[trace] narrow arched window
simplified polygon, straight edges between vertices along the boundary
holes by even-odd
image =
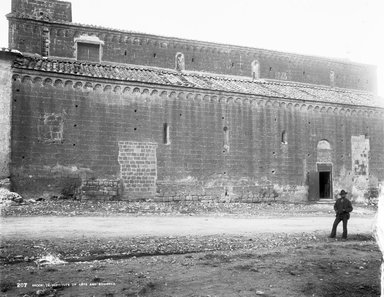
[[[288,143],[287,140],[287,134],[285,130],[283,130],[281,134],[281,142],[282,144],[286,144]]]
[[[225,126],[223,129],[224,142],[223,146],[224,150],[224,152],[228,152],[229,150],[229,131],[228,127]]]
[[[175,69],[179,71],[185,70],[185,65],[184,54],[180,52],[178,52],[175,57]]]
[[[164,123],[163,126],[163,143],[167,145],[170,144],[169,126],[167,123],[166,123]]]
[[[331,146],[329,142],[327,140],[323,139],[324,140],[320,140],[317,145],[317,149],[320,150],[331,150]]]
[[[252,69],[252,78],[255,80],[260,78],[260,65],[258,61],[259,60],[254,60],[251,65]]]
[[[333,86],[331,87],[335,86],[335,72],[331,70],[329,75],[330,79],[330,86]]]
[[[332,149],[330,143],[325,139],[321,140],[320,140],[317,145],[317,162],[324,163],[331,163],[332,161]]]

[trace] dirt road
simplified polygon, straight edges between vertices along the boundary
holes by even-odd
[[[168,296],[289,296],[293,297],[314,296],[379,296],[380,285],[378,275],[381,258],[378,248],[370,236],[374,221],[374,214],[355,214],[349,222],[349,240],[345,242],[327,238],[334,219],[333,214],[321,215],[253,217],[189,216],[131,215],[117,216],[20,216],[1,217],[0,222],[1,241],[0,258],[5,265],[0,266],[0,275],[5,276],[0,282],[0,292],[6,296],[84,296],[141,296],[145,297]],[[36,260],[52,255],[64,260],[66,264],[42,266],[36,265]],[[338,238],[342,228],[340,224]]]
[[[290,233],[313,232],[330,232],[334,217],[330,215],[320,217],[319,216],[271,218],[264,217],[250,218],[206,217],[189,217],[185,216],[175,217],[143,216],[84,217],[60,217],[54,216],[32,217],[7,217],[0,220],[1,231],[0,235],[2,239],[19,238],[59,238],[96,237],[102,238],[115,237],[149,236],[204,235],[226,234],[247,235],[262,233],[272,233],[281,232]],[[371,216],[351,217],[348,227],[350,234],[370,233],[375,219]],[[339,230],[343,228],[340,223]]]

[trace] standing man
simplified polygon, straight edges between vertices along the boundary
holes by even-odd
[[[347,192],[343,190],[341,190],[340,194],[341,198],[337,199],[334,205],[334,209],[336,213],[336,218],[334,222],[330,237],[331,238],[335,238],[336,234],[337,227],[341,220],[342,222],[343,220],[343,230],[342,239],[347,239],[347,226],[348,220],[350,217],[350,212],[352,212],[353,208],[351,202],[346,197]]]

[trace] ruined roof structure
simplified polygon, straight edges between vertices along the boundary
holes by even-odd
[[[72,23],[71,2],[51,0],[12,0],[12,10],[7,16],[9,23],[9,49],[1,51],[2,79],[9,82],[1,95],[4,104],[5,126],[2,137],[9,140],[2,157],[2,177],[10,176],[14,190],[31,195],[76,195],[83,199],[115,199],[169,201],[206,201],[245,202],[276,201],[306,202],[310,200],[331,199],[341,188],[349,190],[355,200],[363,201],[372,187],[376,187],[384,177],[383,139],[384,133],[383,115],[384,101],[376,95],[377,82],[375,66],[335,59],[153,35]]]

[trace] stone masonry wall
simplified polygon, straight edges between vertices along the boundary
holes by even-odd
[[[148,142],[119,141],[119,154],[118,159],[120,166],[121,176],[124,186],[124,197],[127,199],[141,199],[151,197],[153,197],[156,193],[157,166],[156,151],[157,144]]]
[[[9,170],[9,166],[11,159],[11,115],[12,93],[12,82],[11,59],[0,59],[0,126],[0,179],[8,178],[10,174]],[[4,53],[0,53],[2,55]]]
[[[12,0],[12,12],[34,17],[34,18],[46,21],[57,21],[72,22],[72,12],[71,3],[67,1],[48,0]]]
[[[150,176],[144,186],[147,198],[154,200],[203,200],[256,202],[261,201],[307,201],[307,173],[317,169],[317,150],[319,141],[326,140],[331,147],[328,158],[332,163],[334,191],[340,190],[352,174],[352,136],[368,135],[370,147],[369,175],[371,179],[384,180],[384,158],[383,153],[384,117],[383,110],[328,103],[302,102],[293,100],[198,91],[190,89],[149,86],[125,83],[115,84],[108,80],[82,81],[70,76],[43,76],[39,73],[18,70],[13,82],[12,133],[12,158],[11,162],[12,184],[22,194],[60,191],[71,180],[83,181],[93,178],[103,180],[123,180],[122,197],[129,199],[139,192],[129,188],[129,174],[136,172],[127,166],[122,168],[129,155],[123,155],[123,142],[129,149],[152,144],[130,160],[136,162],[140,155],[151,164],[144,176]],[[137,189],[144,188],[136,180]]]

